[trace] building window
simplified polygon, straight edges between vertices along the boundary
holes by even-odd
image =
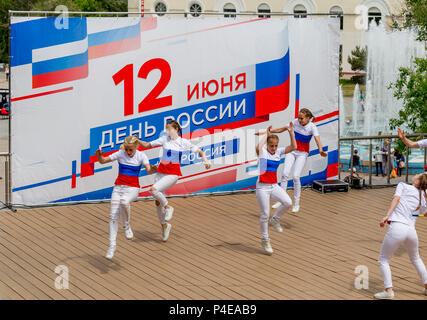
[[[224,17],[229,18],[227,17],[231,17],[233,18],[237,16],[234,14],[225,14],[228,13],[236,13],[236,9],[234,5],[230,3],[226,3],[228,4],[225,4],[223,9],[224,15]]]
[[[378,25],[381,20],[381,16],[382,16],[381,12],[378,8],[374,7],[371,7],[368,11],[368,28],[369,26],[373,20],[374,20],[377,25]]]
[[[343,30],[343,11],[340,6],[335,6],[331,8],[329,14],[330,12],[330,17],[335,18],[339,17],[340,21],[340,30]]]
[[[190,6],[189,10],[192,16],[195,17],[199,17],[201,15],[202,9],[201,5],[198,3],[192,3]]]
[[[261,18],[269,18],[272,16],[267,13],[271,13],[271,10],[268,4],[267,4],[264,3],[259,5],[257,10],[258,12],[258,17]]]
[[[167,10],[166,4],[162,2],[158,2],[157,4],[156,2],[155,8],[155,12],[156,12],[158,16],[163,16],[164,14]]]
[[[294,17],[297,18],[306,18],[307,16],[307,9],[302,5],[296,5],[294,8]]]

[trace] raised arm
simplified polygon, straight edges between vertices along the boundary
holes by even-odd
[[[145,164],[144,166],[148,174],[152,174],[156,172],[157,168],[157,166],[155,165]]]
[[[418,142],[411,141],[411,140],[407,138],[404,131],[399,128],[398,129],[398,135],[400,139],[404,142],[404,144],[410,148],[418,148],[420,147],[418,143]]]
[[[151,144],[147,142],[140,140],[138,140],[138,145],[142,146],[144,148],[151,148]]]
[[[269,126],[266,131],[267,134],[264,134],[260,140],[257,146],[256,147],[256,154],[259,155],[260,151],[266,142],[266,141],[268,137],[271,133],[271,130],[272,126]]]
[[[113,161],[109,158],[111,157],[104,157],[102,154],[102,152],[99,148],[96,152],[97,160],[98,158],[99,163],[103,164],[108,163]]]
[[[288,131],[290,136],[291,142],[291,144],[285,148],[285,154],[289,153],[297,149],[297,146],[294,131],[293,123],[291,122],[289,126]]]
[[[288,130],[289,128],[289,126],[285,126],[283,127],[278,128],[274,129],[271,129],[270,133],[281,133]],[[267,133],[266,131],[259,131],[261,132],[256,132],[255,135],[263,135]]]

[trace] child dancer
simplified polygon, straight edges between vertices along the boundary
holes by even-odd
[[[418,174],[412,178],[413,185],[408,185],[402,182],[398,184],[390,207],[386,216],[380,221],[380,226],[384,227],[388,222],[389,226],[383,242],[379,258],[379,262],[384,283],[385,290],[373,296],[378,299],[394,299],[394,294],[392,284],[392,277],[389,262],[393,254],[398,247],[403,244],[407,251],[411,261],[418,273],[425,287],[424,294],[427,295],[427,271],[425,266],[419,255],[418,244],[418,236],[415,228],[416,216],[426,212],[426,202],[427,196],[426,192],[427,186],[427,174]]]
[[[267,254],[271,255],[273,252],[268,233],[268,223],[272,226],[279,232],[284,231],[280,225],[280,219],[292,204],[291,200],[284,189],[280,188],[277,183],[277,169],[280,163],[281,154],[287,154],[295,150],[297,146],[293,130],[293,124],[291,123],[288,129],[291,139],[291,146],[283,147],[278,148],[279,137],[271,134],[271,126],[267,128],[267,134],[262,137],[256,148],[256,152],[259,158],[259,177],[256,186],[256,195],[260,208],[260,227],[262,239],[261,243]],[[274,216],[270,220],[270,197],[280,202],[280,206]],[[265,146],[266,141],[267,145]]]
[[[297,145],[297,149],[294,151],[286,154],[281,183],[281,187],[286,191],[289,177],[290,177],[292,166],[293,168],[294,194],[294,204],[292,210],[295,213],[299,211],[300,207],[301,184],[300,177],[309,153],[310,143],[312,136],[314,136],[319,152],[322,157],[326,157],[327,153],[323,151],[323,148],[320,140],[320,136],[316,125],[312,123],[314,117],[310,110],[304,108],[299,111],[298,119],[293,120],[292,123],[294,127],[295,137]],[[272,129],[270,133],[280,133],[289,129],[285,126],[280,128]],[[276,202],[272,207],[277,209],[280,205],[280,202]]]
[[[205,167],[208,170],[211,166],[203,151],[188,140],[182,138],[182,129],[178,122],[174,120],[170,120],[166,126],[166,130],[167,134],[151,142],[137,141],[143,148],[149,148],[159,146],[163,146],[163,152],[162,159],[157,169],[154,183],[150,190],[151,195],[154,197],[158,216],[162,229],[162,241],[167,241],[172,225],[166,222],[172,218],[173,211],[173,207],[168,205],[168,201],[165,196],[165,191],[177,183],[176,182],[181,175],[180,164],[182,153],[187,150],[198,153],[203,159]]]
[[[138,140],[136,136],[129,136],[125,138],[120,150],[106,157],[103,156],[101,150],[97,149],[96,154],[98,161],[103,164],[118,160],[119,166],[119,173],[115,183],[111,198],[109,232],[109,238],[110,244],[106,256],[107,259],[112,259],[116,249],[116,240],[118,229],[118,221],[121,212],[122,214],[122,221],[125,233],[127,239],[133,239],[133,233],[130,226],[130,203],[136,199],[139,193],[140,187],[138,178],[142,164],[150,175],[156,170],[156,166],[151,166],[145,153],[137,150]]]

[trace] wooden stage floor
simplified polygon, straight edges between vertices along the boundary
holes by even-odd
[[[136,238],[131,241],[127,240],[120,226],[116,254],[111,262],[104,258],[108,244],[109,203],[12,211],[4,209],[0,211],[0,299],[371,299],[374,292],[382,290],[382,279],[377,261],[382,241],[386,230],[379,227],[379,220],[384,216],[395,188],[369,190],[353,190],[346,194],[322,195],[310,190],[302,192],[302,210],[296,214],[286,214],[282,220],[283,234],[269,228],[275,254],[269,256],[265,255],[260,243],[258,204],[254,193],[235,195],[169,199],[175,209],[169,241],[163,244],[155,208],[151,201],[140,201],[132,204],[131,224]],[[391,262],[396,299],[427,299],[422,293],[422,285],[405,251],[400,247]],[[420,218],[417,224],[421,256],[427,263],[427,218]],[[55,268],[59,265],[67,266],[69,273],[69,289],[55,289]],[[356,266],[367,266],[369,273],[369,289],[355,289]]]

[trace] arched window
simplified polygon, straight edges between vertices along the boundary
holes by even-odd
[[[156,3],[154,8],[156,13],[157,13],[158,16],[163,16],[164,14],[167,10],[166,4],[164,2],[160,1]]]
[[[202,12],[202,8],[200,4],[196,2],[195,2],[191,4],[189,8],[190,14],[194,17],[198,17],[200,16]]]
[[[376,7],[370,7],[368,11],[368,27],[372,20],[374,20],[377,25],[378,25],[381,20],[382,14],[380,10]]]
[[[264,3],[259,5],[257,10],[258,12],[258,17],[261,18],[269,18],[272,16],[267,13],[271,13],[271,10],[268,4],[267,4]]]
[[[236,15],[234,14],[225,14],[228,13],[236,13],[236,9],[234,5],[235,4],[230,3],[228,3],[223,6],[224,17],[228,18],[229,17],[236,17]]]
[[[341,7],[337,6],[333,6],[330,10],[330,17],[336,18],[339,17],[340,21],[340,30],[343,30],[343,11]]]
[[[306,18],[307,16],[307,11],[306,7],[300,4],[299,4],[295,6],[293,12],[294,10],[294,17],[297,18]]]

